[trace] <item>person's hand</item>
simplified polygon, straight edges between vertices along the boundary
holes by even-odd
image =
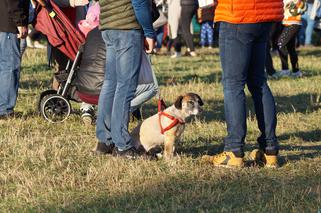
[[[155,43],[154,39],[146,37],[145,40],[145,50],[147,54],[151,54],[153,51],[155,44]]]
[[[21,39],[23,39],[27,37],[28,33],[28,27],[26,26],[20,26],[16,27],[18,28],[18,33],[17,37]]]
[[[80,6],[84,6],[90,3],[89,2],[88,0],[69,0],[70,6],[73,7]]]

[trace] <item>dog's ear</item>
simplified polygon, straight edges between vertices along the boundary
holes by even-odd
[[[205,105],[204,104],[200,96],[196,94],[195,95],[197,96],[199,105],[201,106]]]
[[[180,109],[182,109],[182,104],[183,96],[179,96],[176,100],[174,104],[175,108]]]

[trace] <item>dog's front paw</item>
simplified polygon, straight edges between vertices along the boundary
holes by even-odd
[[[161,153],[156,153],[155,155],[158,160],[164,159],[163,158],[163,154]]]

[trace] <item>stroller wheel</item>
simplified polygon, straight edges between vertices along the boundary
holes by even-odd
[[[43,99],[49,97],[47,96],[57,94],[57,91],[55,90],[47,90],[41,93],[37,103],[37,109],[40,114],[41,112],[41,104]]]
[[[55,123],[56,122],[62,122],[66,120],[70,114],[71,110],[71,106],[68,100],[61,96],[56,94],[52,94],[52,95],[45,96],[41,101],[41,114],[47,121]]]

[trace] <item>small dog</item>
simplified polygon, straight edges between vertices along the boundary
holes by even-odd
[[[155,148],[159,147],[164,144],[164,158],[167,160],[172,158],[174,153],[174,144],[176,140],[180,137],[184,130],[185,126],[185,120],[192,115],[198,115],[202,110],[203,102],[199,95],[192,93],[188,93],[183,96],[179,96],[173,105],[158,113],[150,117],[145,120],[135,128],[131,133],[135,148],[138,150],[144,149],[145,152],[148,153]]]

